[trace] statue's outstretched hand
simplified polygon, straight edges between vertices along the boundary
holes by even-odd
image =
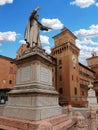
[[[48,27],[47,26],[48,31],[50,29],[51,30],[54,28]]]
[[[52,28],[44,26],[40,29],[43,30],[49,31],[48,30],[50,29],[51,31]]]

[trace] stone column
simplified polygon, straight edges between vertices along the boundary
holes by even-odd
[[[95,90],[93,88],[93,84],[90,82],[88,86],[89,87],[88,94],[88,99],[87,97],[88,103],[88,107],[92,107],[96,109],[98,108],[97,99],[95,92]]]
[[[91,108],[87,113],[88,123],[88,130],[97,130],[97,117],[96,119],[97,116],[96,111]]]

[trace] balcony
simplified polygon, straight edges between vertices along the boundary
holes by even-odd
[[[88,85],[80,84],[80,87],[84,89],[89,90]]]
[[[77,97],[79,96],[71,97],[60,96],[59,99],[60,104],[64,106],[65,104],[65,106],[69,104],[73,105],[71,106],[83,107],[87,107],[88,103],[87,98],[87,96],[85,96]]]

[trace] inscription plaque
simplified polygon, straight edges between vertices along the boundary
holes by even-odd
[[[40,75],[41,77],[41,81],[46,82],[48,82],[48,77],[49,73],[48,75],[48,69],[44,67],[41,67],[41,71]]]
[[[30,80],[30,66],[25,66],[27,67],[23,67],[21,70],[21,81],[26,81]]]

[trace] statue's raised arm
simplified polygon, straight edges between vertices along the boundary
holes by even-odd
[[[49,29],[49,28],[43,25],[38,21],[39,15],[37,13],[38,10],[40,10],[40,7],[38,7],[34,9],[31,13],[30,17],[29,17],[27,26],[25,32],[24,36],[24,40],[25,40],[28,46],[28,47],[32,47],[37,46],[41,47],[40,35],[39,32],[40,30],[44,30],[48,31]]]
[[[35,8],[33,11],[32,9],[31,15],[36,15],[34,14],[38,13],[36,12],[42,8],[39,7]]]
[[[34,11],[35,9],[36,12],[42,8],[40,7],[38,7],[33,10]]]

